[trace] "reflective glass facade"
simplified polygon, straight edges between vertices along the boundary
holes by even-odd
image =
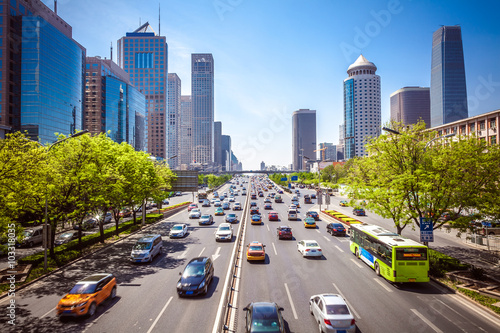
[[[120,80],[111,76],[107,76],[104,81],[105,91],[104,90],[106,105],[105,104],[106,112],[106,122],[105,131],[113,141],[120,143],[126,140],[126,108],[127,92],[124,83]]]
[[[344,148],[344,159],[349,159],[355,157],[355,130],[354,95],[354,79],[351,78],[344,81]]]
[[[432,53],[430,99],[431,105],[431,127],[437,126],[463,119],[468,117],[467,95],[464,62],[462,39],[460,26],[443,26],[433,33]]]
[[[398,122],[401,122],[406,125],[415,124],[421,119],[426,123],[426,127],[430,128],[430,92],[429,88],[423,87],[405,87],[394,92],[390,97],[391,119]]]
[[[82,79],[84,52],[76,42],[66,36],[42,18],[24,16],[22,20],[21,110],[21,130],[27,130],[32,140],[38,140],[42,143],[53,142],[57,139],[55,133],[70,134],[82,128],[82,103],[83,83]]]
[[[127,111],[128,115],[127,120],[127,142],[133,146],[136,150],[147,151],[147,138],[146,115],[146,100],[144,95],[135,88],[127,84]]]
[[[301,109],[294,112],[292,116],[292,164],[293,170],[305,170],[306,161],[310,160],[312,161],[316,160],[316,152],[313,151],[317,149],[316,140],[316,110]]]

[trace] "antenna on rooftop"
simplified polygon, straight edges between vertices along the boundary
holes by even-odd
[[[160,24],[161,24],[160,17],[161,12],[160,11],[160,2],[159,5],[159,19],[158,23],[159,25],[158,32],[159,30],[158,34],[160,37],[161,33]]]
[[[113,60],[113,44],[111,41],[110,54],[110,58],[112,62]]]
[[[54,0],[54,12],[57,16],[57,0]]]

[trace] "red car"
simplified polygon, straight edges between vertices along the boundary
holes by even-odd
[[[274,211],[270,211],[272,212],[269,212],[268,216],[268,220],[271,221],[279,221],[278,213]]]
[[[193,203],[189,205],[188,208],[188,212],[189,212],[194,208],[198,208],[198,204]]]
[[[281,226],[277,228],[277,235],[279,239],[293,239],[292,228],[288,226]]]

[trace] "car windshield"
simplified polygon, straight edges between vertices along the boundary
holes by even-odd
[[[64,233],[60,235],[59,238],[69,238],[74,234],[72,233]]]
[[[25,230],[23,233],[24,236],[26,237],[30,237],[34,232],[33,230]]]
[[[229,217],[233,218],[237,216],[234,214],[228,214],[228,218]]]
[[[290,228],[281,228],[281,231],[288,232],[292,231],[291,230]]]
[[[136,250],[149,250],[151,248],[152,244],[151,242],[137,242],[134,247],[133,249]]]
[[[280,332],[280,327],[277,310],[272,307],[264,307],[262,308],[254,307],[253,311],[252,320],[252,332]]]
[[[319,247],[318,243],[313,242],[309,242],[305,244],[307,245],[305,246],[310,247]]]
[[[250,245],[250,250],[253,251],[261,251],[263,250],[262,246],[258,246],[252,245],[251,247]]]
[[[342,304],[335,304],[331,305],[326,305],[326,310],[327,314],[332,315],[342,315],[349,314],[349,311],[346,305]]]
[[[229,227],[225,226],[221,226],[220,228],[219,226],[219,231],[228,231],[231,229]]]
[[[209,219],[210,217],[210,215],[203,215],[202,218],[205,219]]]
[[[175,226],[171,229],[177,231],[179,230],[182,230],[184,228],[181,226]]]
[[[183,276],[183,277],[202,276],[204,275],[205,265],[203,264],[189,264],[184,271]]]
[[[73,287],[69,293],[70,294],[91,294],[95,293],[95,291],[97,284],[93,283],[94,284],[82,283],[78,283]]]

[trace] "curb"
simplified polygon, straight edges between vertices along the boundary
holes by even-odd
[[[163,221],[167,218],[177,213],[183,209],[186,209],[188,205],[183,206],[174,208],[170,211],[160,220],[156,222],[146,226],[145,227],[133,232],[126,236],[104,246],[103,247],[89,253],[70,262],[29,282],[17,287],[14,292],[17,292],[47,277],[56,273],[70,265],[71,265],[88,257],[89,256],[99,252],[119,242],[124,240],[137,233],[142,232],[159,223]],[[9,290],[0,295],[0,300],[5,299],[9,294]]]

